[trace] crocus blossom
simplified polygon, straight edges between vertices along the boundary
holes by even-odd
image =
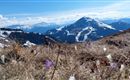
[[[51,60],[47,59],[45,61],[45,65],[46,69],[48,69],[52,67],[53,66],[54,66],[53,62]]]

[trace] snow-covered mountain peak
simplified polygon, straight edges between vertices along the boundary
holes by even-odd
[[[83,17],[81,18],[74,23],[76,26],[78,23],[78,26],[91,26],[95,28],[101,27],[105,28],[114,29],[116,28],[111,27],[113,26],[108,25],[97,19],[95,19],[88,17]]]
[[[88,17],[83,17],[81,18],[75,22],[69,25],[63,26],[57,29],[55,29],[48,31],[47,35],[48,34],[54,37],[55,37],[61,41],[66,42],[72,43],[75,42],[83,42],[87,40],[95,40],[99,39],[103,36],[104,37],[111,34],[115,33],[117,30],[111,26],[107,24],[106,24],[101,21],[97,19],[95,19]]]
[[[85,22],[90,22],[94,20],[95,19],[93,19],[89,17],[83,17],[81,18],[74,23],[78,23]]]
[[[85,16],[79,19],[80,20],[92,21],[93,19],[89,17],[85,17]]]

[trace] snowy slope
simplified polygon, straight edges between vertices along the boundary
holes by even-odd
[[[103,37],[107,36],[114,33],[118,31],[119,30],[117,30],[113,27],[102,22],[98,20],[87,17],[83,17],[81,18],[72,24],[65,26],[59,27],[61,28],[51,30],[46,33],[47,34],[48,34],[58,39],[63,42],[73,43],[76,42],[83,42],[87,40],[96,40]]]
[[[27,42],[22,45],[29,47],[37,45],[36,44],[29,42],[31,41],[25,41]]]
[[[19,29],[15,29],[5,28],[0,28],[0,42],[2,47],[2,44],[10,43],[10,41],[15,41],[19,43],[23,44],[27,46],[31,46],[37,44],[43,44],[44,42],[44,35],[37,33],[29,32],[25,32]]]
[[[95,30],[93,27],[87,27],[82,30],[83,31],[78,32],[78,33],[76,37],[76,41],[79,42],[80,42],[79,38],[82,32],[84,32],[86,30],[90,31],[84,35],[84,37],[83,41],[87,40],[89,34],[93,33],[91,32]],[[82,41],[81,40],[81,42],[82,42]]]

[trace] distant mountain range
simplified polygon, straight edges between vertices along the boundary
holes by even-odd
[[[39,33],[29,32],[24,32],[24,31],[20,29],[16,29],[4,28],[0,28],[0,47],[2,47],[6,45],[4,44],[9,44],[13,42],[13,41],[21,44],[24,46],[29,46],[29,48],[32,44],[33,46],[36,45],[49,44],[51,41],[51,43],[55,42],[53,43],[57,42],[58,44],[59,41],[53,38],[48,35],[44,35]]]
[[[83,17],[79,19],[79,20],[72,24],[67,26],[63,26],[63,27],[56,29],[50,30],[46,33],[48,34],[63,42],[71,43],[78,42],[83,42],[87,40],[91,40],[94,41],[102,38],[116,33],[122,31],[120,30],[125,30],[129,28],[130,28],[130,24],[123,21],[120,21],[109,24],[105,24],[104,22],[94,19],[87,17]]]
[[[129,17],[128,19],[126,18],[114,21],[108,24],[107,21],[105,21],[94,19],[87,17],[83,17],[71,24],[65,25],[67,26],[62,25],[61,27],[58,25],[50,23],[46,23],[44,22],[33,25],[29,27],[30,26],[20,25],[15,25],[9,26],[6,28],[0,28],[0,41],[3,40],[7,41],[12,40],[16,41],[23,44],[25,43],[38,44],[45,44],[45,36],[48,36],[59,42],[68,43],[82,42],[90,40],[93,41],[115,34],[124,30],[126,30],[130,28]]]
[[[47,32],[48,30],[53,29],[60,27],[59,25],[53,23],[49,23],[41,22],[42,23],[38,23],[33,25],[18,25],[20,24],[15,25],[7,26],[7,28],[17,29],[21,29],[26,32],[30,32],[41,33],[43,34]]]
[[[4,43],[11,41],[9,40],[12,40],[22,44],[27,43],[25,42],[29,41],[36,44],[44,44],[44,38],[45,36],[38,33],[28,32],[24,32],[24,31],[20,29],[16,29],[4,28],[0,28],[0,40],[7,41],[5,42]],[[2,43],[4,42],[0,42]]]
[[[122,21],[117,21],[119,22],[115,22],[108,25],[110,25],[116,29],[121,31],[126,30],[130,28],[130,23],[129,23]]]
[[[129,23],[130,25],[130,18],[122,18],[118,19],[106,19],[101,21],[107,24],[109,24],[117,22],[122,22]]]

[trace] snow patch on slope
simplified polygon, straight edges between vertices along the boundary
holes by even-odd
[[[92,31],[96,30],[92,27],[87,27],[83,29],[81,30],[83,31],[81,31],[77,34],[76,38],[75,38],[77,42],[81,42],[85,41],[88,37],[88,35],[90,35]],[[84,32],[85,30],[89,30],[89,32],[88,33],[84,35],[84,37],[83,41],[80,41],[79,38],[82,32]]]
[[[116,29],[111,26],[99,21],[100,20],[95,20],[98,24],[100,26],[106,28],[104,27],[115,30]]]
[[[63,25],[62,27],[60,27],[57,29],[55,30],[60,31],[65,27]]]
[[[37,45],[36,44],[29,42],[31,41],[26,41],[26,43],[24,43],[24,46],[28,46],[29,47]]]
[[[66,29],[67,35],[67,36],[71,35],[75,35],[72,33],[71,33],[67,30]]]
[[[9,35],[13,32],[23,32],[21,31],[8,31],[0,30],[0,36],[3,37],[8,37],[8,35]]]

